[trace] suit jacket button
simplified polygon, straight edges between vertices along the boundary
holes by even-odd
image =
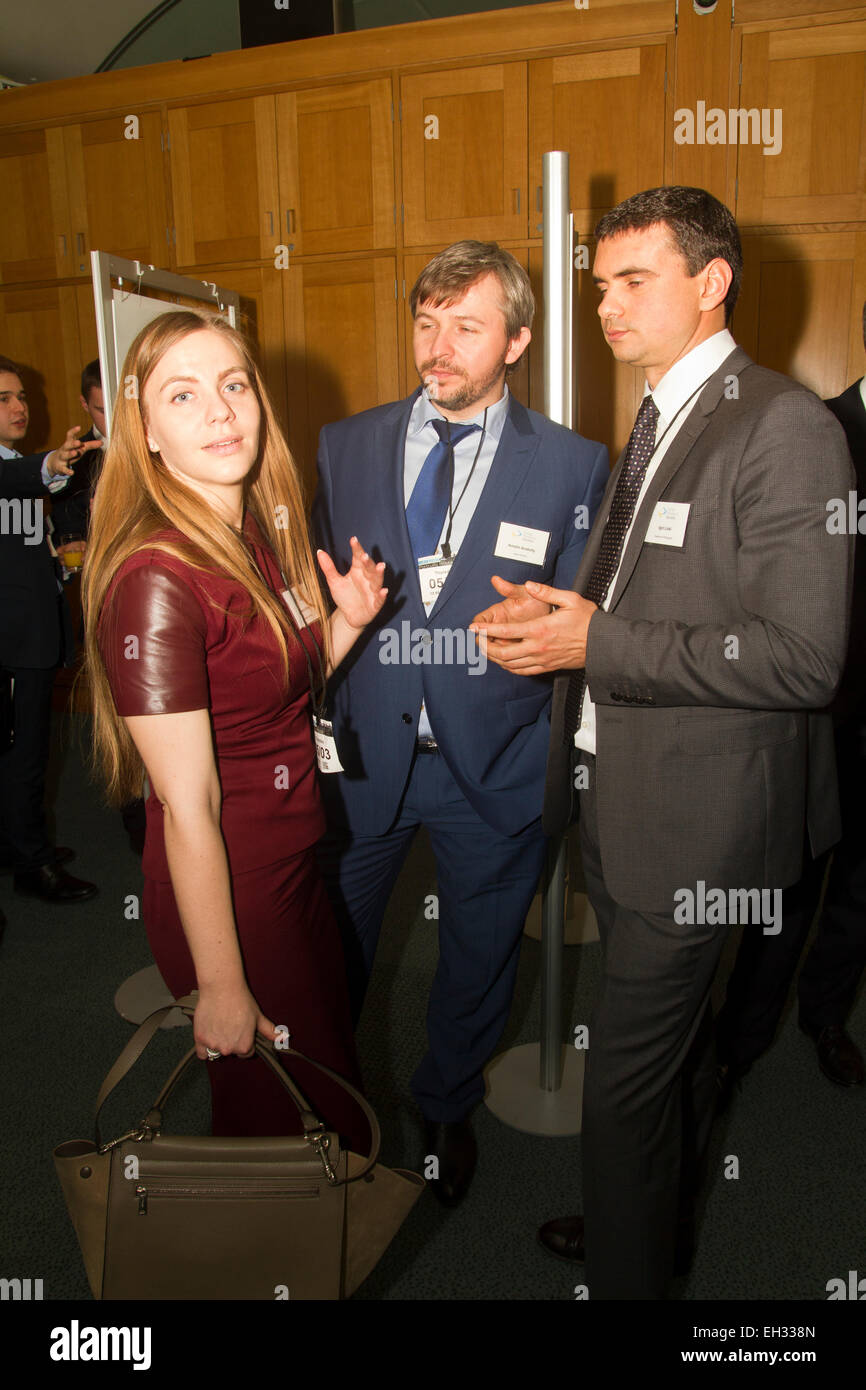
[[[404,712],[401,716],[402,720],[405,724],[410,724],[413,722],[412,717],[409,713]]]

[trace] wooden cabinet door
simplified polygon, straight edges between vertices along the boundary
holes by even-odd
[[[280,198],[280,237],[295,255],[371,249],[395,245],[392,91],[390,81],[382,80],[287,93],[276,97],[276,111]]]
[[[856,221],[866,218],[866,28],[865,20],[854,23],[780,29],[769,32],[744,34],[742,44],[742,80],[739,95],[739,108],[767,112],[768,134],[773,135],[773,119],[779,136],[779,152],[764,154],[765,141],[739,144],[737,217],[740,224],[794,224]]]
[[[64,174],[63,131],[59,128],[22,132],[4,132],[0,148],[0,185],[3,191],[3,207],[0,219],[0,284],[12,284],[63,277],[71,273],[71,240]]]
[[[530,118],[529,137],[531,236],[541,235],[542,211],[543,153],[552,150],[569,151],[571,208],[574,213],[576,234],[585,240],[603,212],[640,189],[663,185],[665,168],[664,142],[666,46],[662,40],[639,46],[570,55],[535,61],[530,64]]]
[[[464,238],[483,240],[525,237],[527,232],[526,105],[526,63],[517,62],[413,75],[401,80],[405,244],[443,246]]]
[[[169,115],[171,146],[171,181],[176,223],[176,258],[178,267],[274,259],[274,247],[282,242],[279,217],[273,96],[240,100],[228,100],[170,110]]]
[[[21,367],[30,410],[30,426],[21,452],[34,452],[61,444],[68,428],[85,420],[78,402],[81,369],[87,359],[81,356],[75,287],[0,291],[0,339],[5,353]]]
[[[96,249],[149,264],[164,265],[170,260],[164,186],[161,115],[151,112],[138,115],[137,138],[126,138],[125,131],[136,129],[120,116],[65,127],[63,134],[73,246],[73,274],[91,276],[89,250]]]
[[[372,257],[358,260],[294,265],[283,274],[285,317],[285,365],[289,411],[288,438],[311,499],[315,485],[317,437],[323,425],[398,397],[396,267],[393,257]]]
[[[863,372],[862,307],[866,294],[866,233],[862,232],[818,232],[757,235],[743,237],[744,265],[743,284],[732,327],[738,342],[760,364],[795,378],[825,399],[836,396]]]

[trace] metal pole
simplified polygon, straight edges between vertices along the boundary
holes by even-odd
[[[572,329],[573,219],[570,210],[569,153],[554,150],[543,155],[544,324],[544,409],[549,419],[573,428],[573,334]],[[539,1083],[544,1091],[558,1091],[562,1078],[561,996],[566,890],[566,839],[563,835],[549,844],[542,907],[541,1024]]]

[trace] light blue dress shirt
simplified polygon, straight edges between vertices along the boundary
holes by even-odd
[[[484,410],[460,423],[477,423],[484,431],[484,437],[476,430],[461,440],[454,446],[454,479],[451,503],[453,511],[449,544],[454,558],[463,541],[489,475],[509,412],[509,393],[506,385],[502,397],[486,410],[486,423]],[[404,507],[407,505],[429,451],[440,441],[431,421],[444,418],[431,401],[425,388],[414,404],[410,417],[404,453]],[[435,737],[422,703],[418,727],[418,737]],[[448,530],[449,518],[447,517],[438,541],[440,549]]]

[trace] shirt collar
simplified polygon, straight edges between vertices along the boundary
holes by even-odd
[[[727,329],[723,329],[698,345],[671,366],[652,391],[645,385],[644,396],[651,394],[658,409],[662,428],[671,423],[691,397],[705,381],[717,371],[736,346],[735,340]]]
[[[4,445],[0,444],[0,458],[13,459],[24,457],[21,453]]]
[[[420,433],[431,421],[444,418],[429,399],[426,386],[414,404],[410,419],[408,434],[411,437]],[[507,385],[504,385],[502,398],[486,409],[486,435],[497,441],[500,439],[508,415],[510,395]],[[483,409],[474,416],[456,423],[483,426],[485,413]],[[431,439],[435,439],[435,433],[430,430]]]
[[[859,386],[861,398],[865,409],[866,409],[866,376],[863,376],[860,381]]]

